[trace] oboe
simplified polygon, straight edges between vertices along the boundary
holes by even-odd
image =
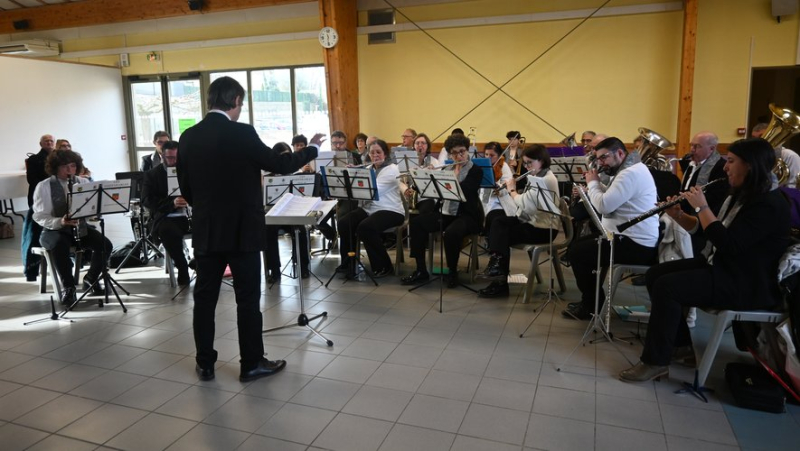
[[[622,232],[628,228],[677,204],[685,199],[685,195],[680,195],[676,199],[662,204],[630,220],[617,226],[618,232]],[[726,180],[724,177],[711,181],[699,188],[704,192],[706,189],[713,184]]]

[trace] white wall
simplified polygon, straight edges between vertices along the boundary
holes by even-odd
[[[126,132],[122,79],[119,69],[62,62],[0,56],[0,164],[0,173],[23,170],[26,154],[39,152],[38,142],[42,134],[52,134],[56,139],[67,138],[75,150],[82,155],[86,166],[90,169],[95,180],[113,179],[115,172],[128,171],[127,144],[121,138]]]

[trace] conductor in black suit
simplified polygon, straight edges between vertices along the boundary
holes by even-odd
[[[245,98],[244,88],[232,78],[223,76],[210,84],[207,100],[208,113],[204,119],[184,132],[180,138],[177,168],[180,189],[183,196],[193,208],[192,224],[197,276],[194,292],[194,313],[193,324],[196,349],[196,370],[201,380],[213,380],[217,353],[214,348],[215,310],[225,267],[229,264],[234,280],[241,370],[240,381],[245,382],[276,373],[285,367],[286,361],[270,361],[265,358],[261,332],[262,316],[259,307],[261,295],[261,277],[260,252],[265,249],[265,224],[261,178],[261,170],[277,173],[292,173],[316,157],[323,135],[317,134],[311,140],[312,147],[293,153],[280,154],[263,144],[252,125],[237,123]]]
[[[163,144],[161,156],[163,162],[145,173],[143,181],[142,196],[143,205],[151,211],[153,233],[160,239],[178,271],[178,285],[183,286],[188,285],[190,281],[187,262],[183,247],[183,237],[190,232],[190,227],[187,203],[184,197],[170,193],[168,187],[168,178],[167,169],[176,166],[178,142],[169,141]]]

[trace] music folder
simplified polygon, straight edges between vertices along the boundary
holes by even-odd
[[[265,223],[268,225],[315,225],[331,211],[336,205],[337,201],[324,201],[320,198],[316,197],[307,197],[291,194],[293,193],[285,193],[269,210],[265,216]]]

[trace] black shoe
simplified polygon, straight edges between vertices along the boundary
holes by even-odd
[[[373,277],[377,279],[386,277],[387,276],[391,275],[394,273],[394,269],[391,265],[382,269],[378,270],[373,273]]]
[[[274,270],[269,270],[269,275],[267,279],[267,283],[271,285],[276,283],[280,281],[281,275],[281,273],[279,269],[272,269]]]
[[[562,312],[562,316],[568,319],[585,320],[589,320],[592,318],[593,312],[586,308],[584,304],[581,303],[573,308],[569,307]]]
[[[67,306],[71,305],[76,302],[77,299],[75,287],[67,287],[62,291],[60,300],[62,304]]]
[[[188,268],[196,271],[196,260],[193,258],[189,260],[188,264]]]
[[[578,307],[578,306],[582,304],[582,302],[572,302],[567,304],[567,309],[574,309]]]
[[[91,290],[89,295],[94,296],[103,296],[105,293],[103,286],[98,282],[96,284],[94,280],[84,278],[82,287],[84,292]]]
[[[196,365],[196,372],[198,376],[201,381],[210,381],[215,378],[214,367],[208,368],[203,368],[199,365]]]
[[[26,277],[26,281],[29,282],[36,282],[37,280],[37,275],[33,274],[35,275],[27,275]]]
[[[189,285],[191,280],[189,274],[188,268],[184,268],[178,270],[177,284],[180,286],[185,286]]]
[[[301,271],[301,278],[304,279],[309,279],[310,277],[310,273],[309,269],[305,268],[304,267]]]
[[[413,285],[429,280],[430,276],[428,272],[423,270],[415,270],[411,275],[401,278],[401,285]]]
[[[459,285],[458,272],[456,271],[450,270],[446,276],[445,274],[445,281],[448,289],[449,288],[454,288],[458,286]]]
[[[262,358],[254,369],[246,370],[242,370],[240,374],[240,382],[247,382],[278,373],[285,368],[286,364],[285,360],[279,360],[271,361],[265,358]]]
[[[487,288],[479,290],[478,296],[482,298],[486,298],[503,297],[509,295],[509,286],[507,282],[495,282],[497,281],[491,283]]]

